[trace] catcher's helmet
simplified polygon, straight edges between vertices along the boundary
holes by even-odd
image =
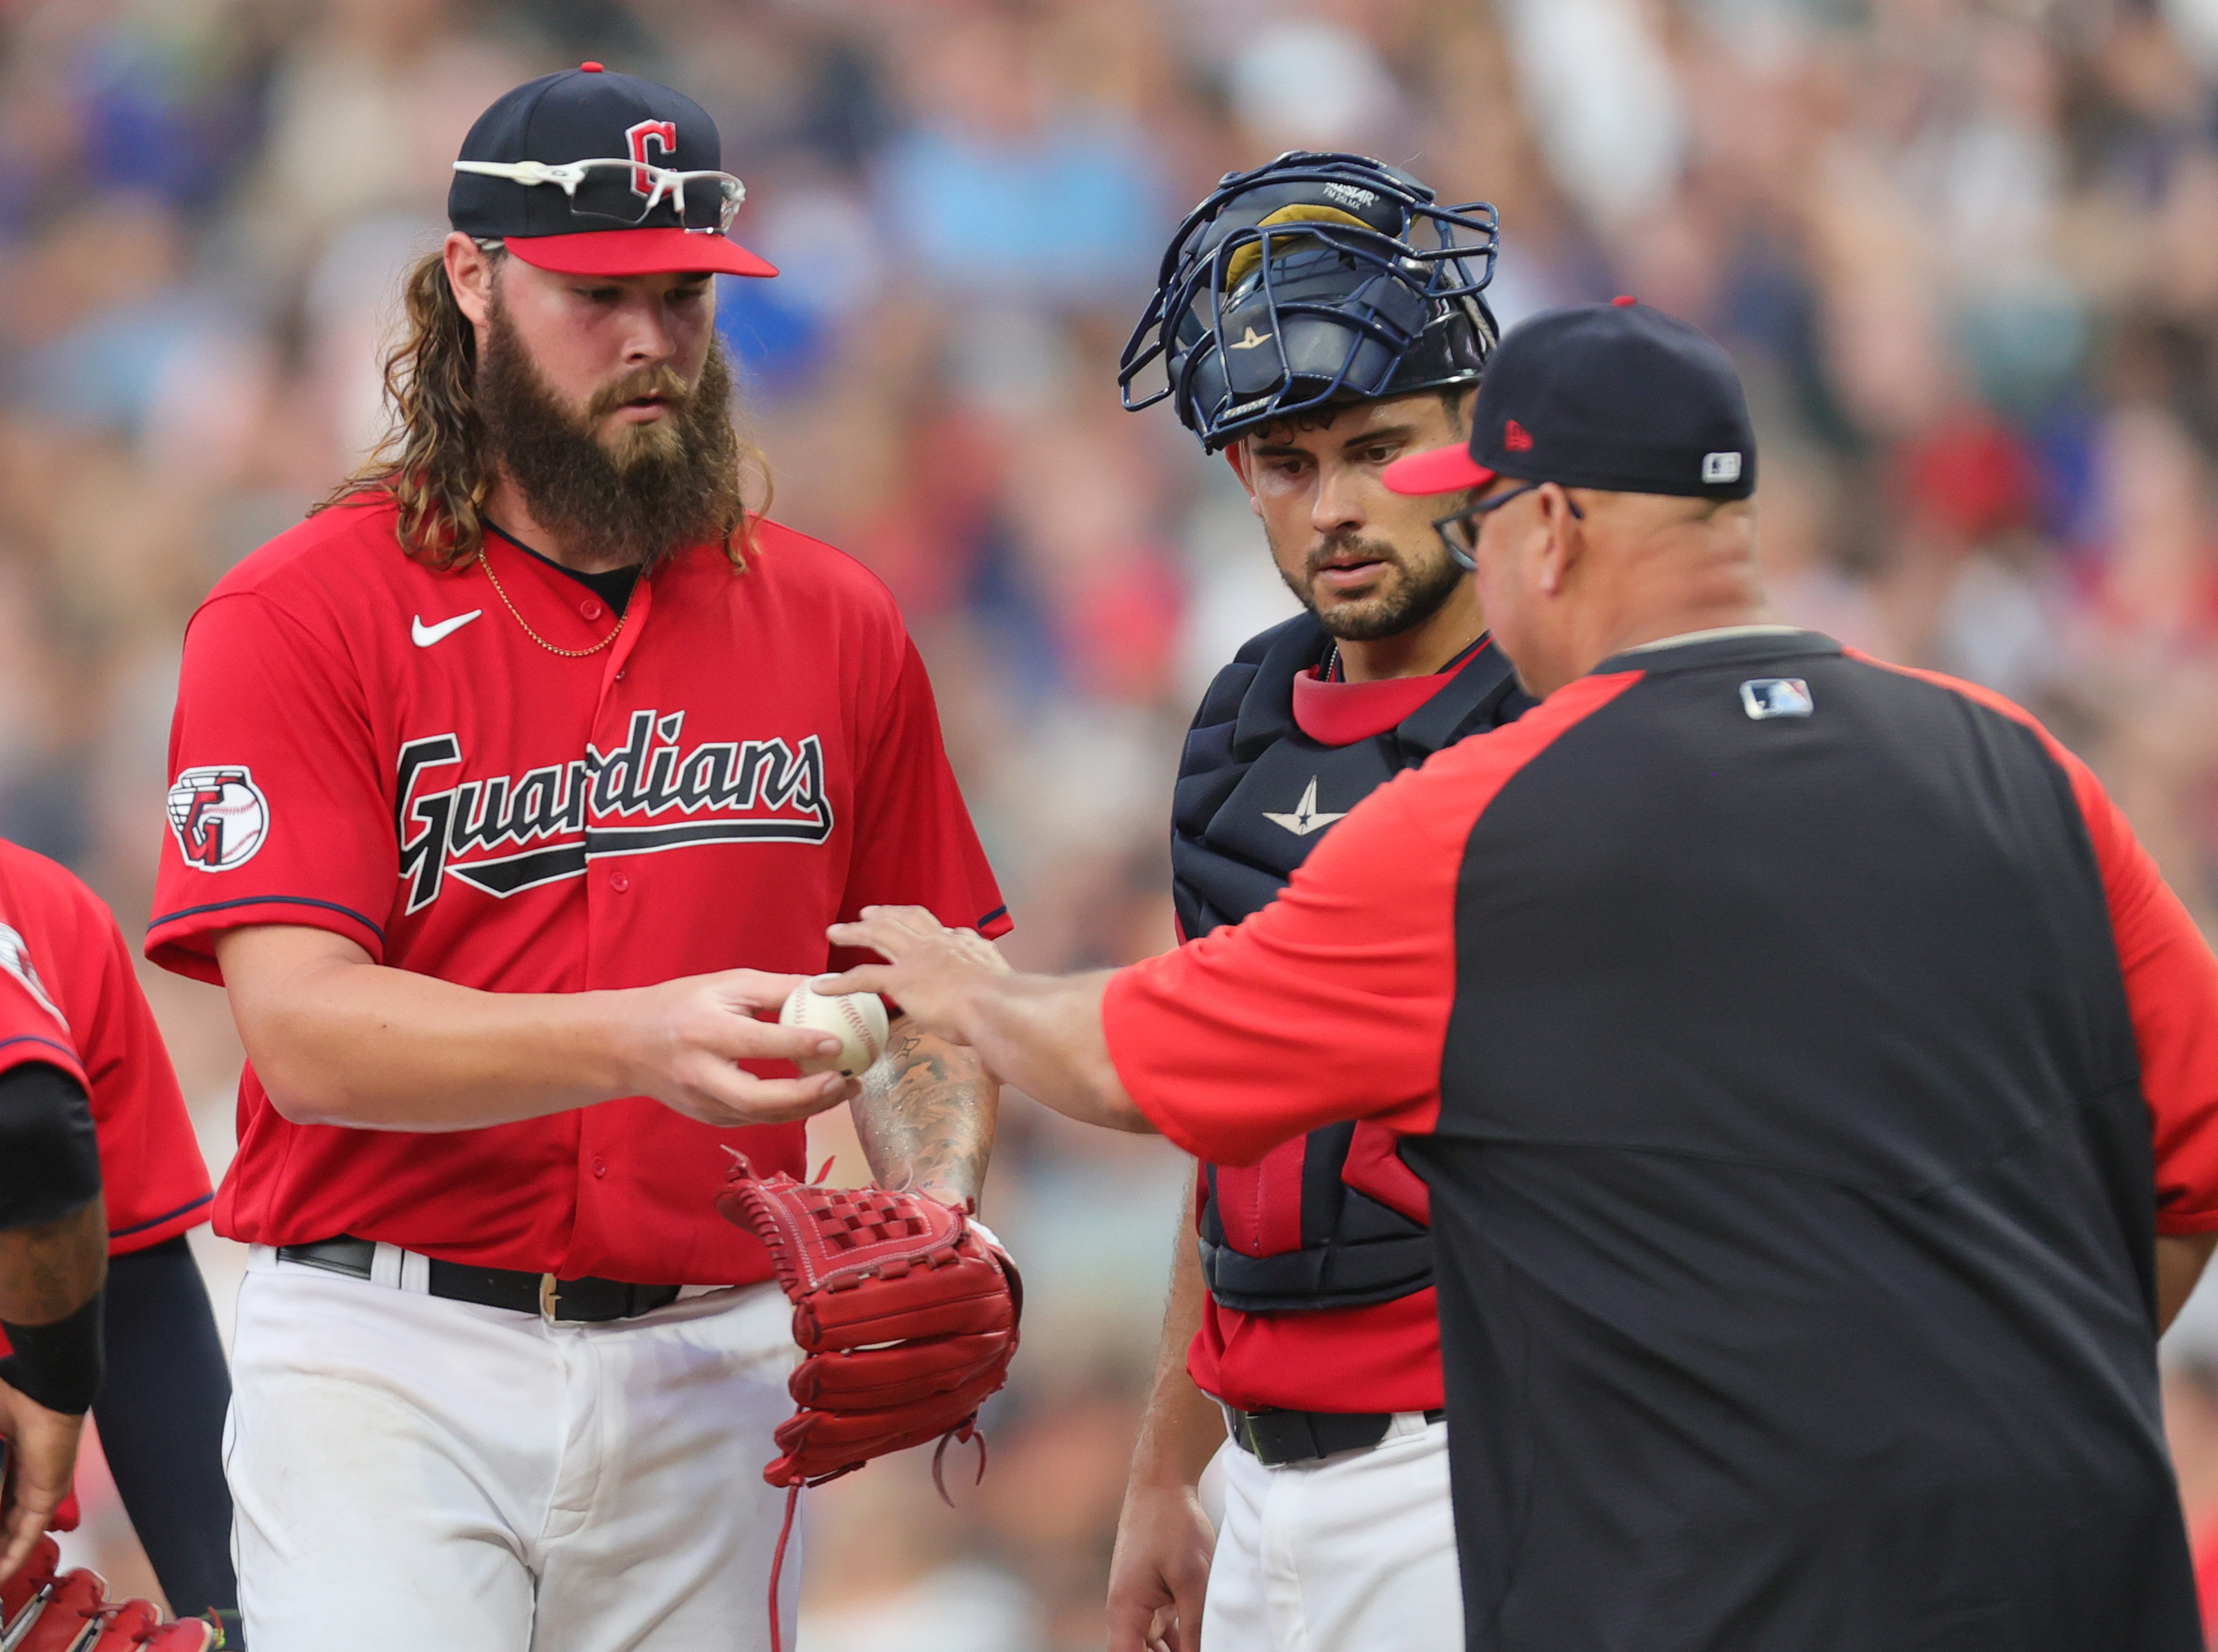
[[[1128,411],[1172,398],[1180,419],[1213,452],[1251,428],[1330,403],[1367,401],[1475,382],[1499,330],[1482,294],[1494,275],[1498,215],[1488,202],[1436,207],[1432,190],[1403,171],[1354,153],[1289,152],[1259,169],[1229,175],[1181,223],[1163,258],[1156,292],[1120,360],[1119,385]],[[1164,387],[1136,394],[1134,380],[1160,358]]]

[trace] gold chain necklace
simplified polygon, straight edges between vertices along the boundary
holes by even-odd
[[[481,541],[478,560],[498,596],[526,635],[542,648],[553,654],[566,658],[587,657],[610,647],[623,629],[629,612],[620,613],[616,625],[607,636],[589,648],[574,650],[559,648],[541,637],[523,617],[494,574]]]

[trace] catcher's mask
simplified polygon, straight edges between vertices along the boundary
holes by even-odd
[[[1261,168],[1229,175],[1183,221],[1162,258],[1157,291],[1124,351],[1118,380],[1125,408],[1136,411],[1171,397],[1180,420],[1213,452],[1254,427],[1330,404],[1371,401],[1475,382],[1499,330],[1482,294],[1493,276],[1498,240],[1496,209],[1484,202],[1436,207],[1432,190],[1401,170],[1351,153],[1288,152]],[[1160,359],[1163,387],[1136,392],[1134,381]]]

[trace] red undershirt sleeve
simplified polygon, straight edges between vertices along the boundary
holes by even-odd
[[[1128,1093],[1163,1133],[1187,1151],[1218,1164],[1250,1164],[1277,1143],[1335,1120],[1370,1116],[1416,1132],[1429,1128],[1438,1109],[1440,1062],[1453,986],[1455,885],[1467,823],[1452,835],[1409,804],[1410,774],[1374,793],[1330,832],[1277,900],[1247,920],[1123,972],[1111,983],[1102,1009],[1110,1054]]]
[[[2085,764],[2059,748],[2100,863],[2141,1061],[2142,1091],[2152,1115],[2157,1184],[2159,1233],[2178,1234],[2218,1230],[2218,961],[2184,906],[2163,879],[2117,807]]]
[[[1440,1115],[1442,1057],[1455,993],[1458,889],[1473,826],[1502,788],[1561,735],[1640,680],[1639,671],[1580,679],[1509,727],[1462,742],[1374,792],[1330,832],[1273,904],[1242,922],[1118,973],[1106,991],[1101,1010],[1110,1057],[1135,1104],[1181,1148],[1218,1165],[1254,1163],[1276,1144],[1334,1121],[1369,1118],[1405,1134],[1431,1132]]]

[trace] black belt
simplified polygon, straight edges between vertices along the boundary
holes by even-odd
[[[565,1321],[604,1322],[640,1316],[677,1301],[682,1288],[672,1285],[639,1285],[597,1277],[567,1279],[518,1270],[462,1264],[430,1258],[428,1291],[431,1295]],[[349,1236],[314,1243],[278,1247],[280,1259],[367,1281],[372,1279],[375,1242]]]
[[[1319,1459],[1341,1452],[1375,1447],[1386,1437],[1395,1413],[1340,1413],[1289,1410],[1242,1411],[1225,1406],[1232,1441],[1267,1466],[1273,1467]],[[1422,1413],[1428,1424],[1445,1419],[1445,1410],[1433,1409]]]

